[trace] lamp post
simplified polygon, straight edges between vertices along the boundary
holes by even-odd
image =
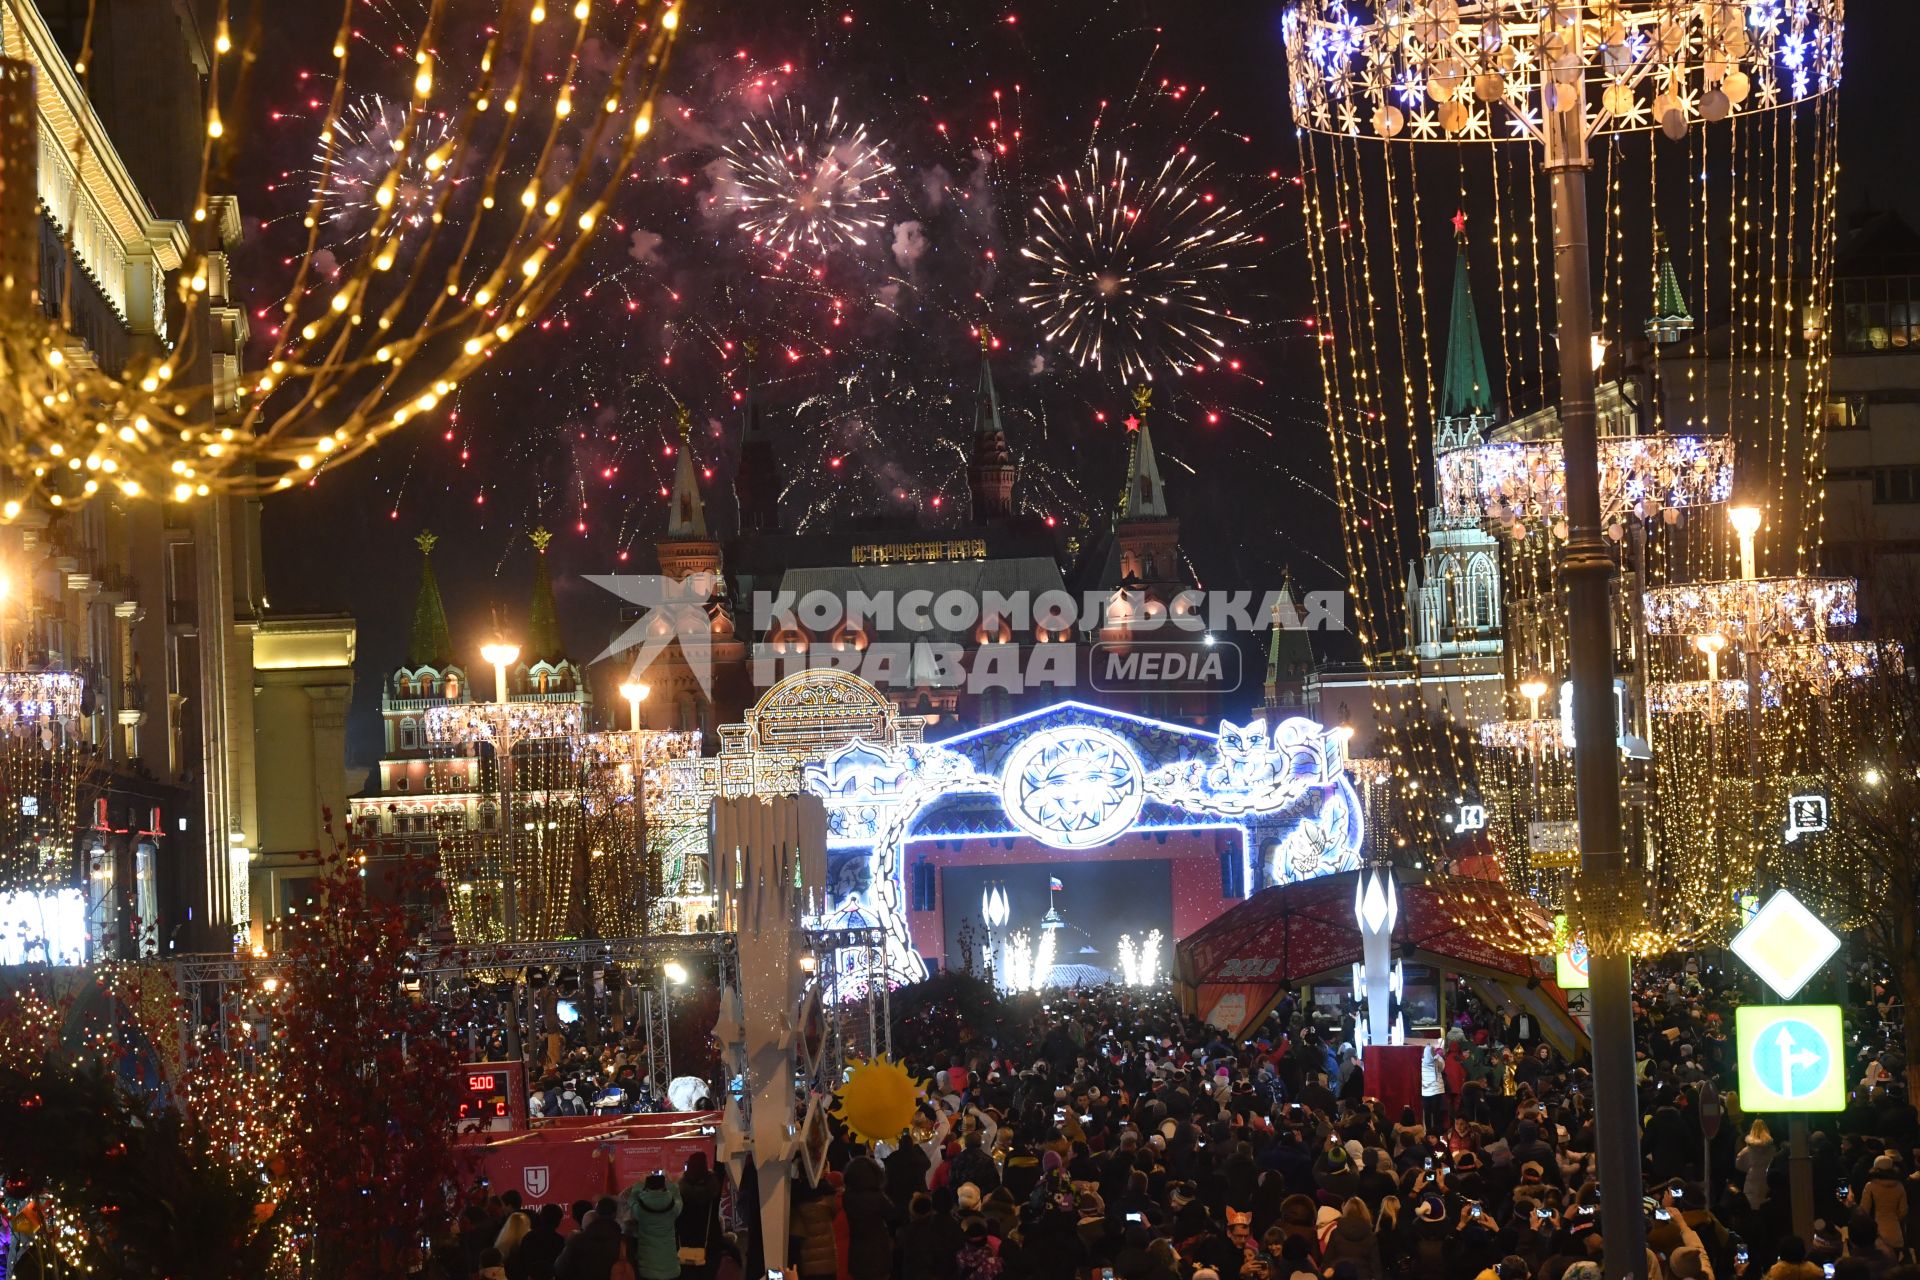
[[[504,705],[508,702],[506,668],[518,659],[520,651],[517,645],[501,641],[494,641],[482,646],[482,658],[493,666],[495,674],[495,702]]]
[[[654,890],[645,857],[643,822],[643,780],[640,708],[650,691],[648,684],[636,681],[625,681],[617,689],[629,706],[629,739],[633,789],[631,806],[632,810],[634,855],[642,869],[642,879],[650,901]],[[641,918],[643,931],[650,928],[651,904]]]
[[[1748,505],[1728,507],[1728,517],[1734,528],[1739,541],[1741,560],[1741,575],[1744,580],[1753,580],[1756,576],[1755,538],[1762,519],[1762,512],[1760,508]]]
[[[627,701],[630,711],[630,732],[637,734],[641,730],[640,711],[641,703],[649,696],[650,688],[646,683],[629,681],[621,683],[618,690],[622,698]]]
[[[517,645],[498,640],[482,645],[481,655],[495,670],[495,703],[498,709],[498,732],[494,740],[496,775],[501,819],[499,828],[502,845],[503,928],[508,939],[516,938],[519,920],[518,879],[515,866],[512,791],[509,775],[512,767],[513,739],[506,674],[507,667],[518,659],[520,650]]]

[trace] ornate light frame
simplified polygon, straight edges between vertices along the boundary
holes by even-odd
[[[1721,503],[1731,497],[1734,473],[1734,441],[1725,436],[1604,436],[1598,441],[1602,524],[1612,524],[1629,513],[1644,518],[1653,512]],[[1485,520],[1501,526],[1517,521],[1548,524],[1565,519],[1566,482],[1562,443],[1556,439],[1493,442],[1436,456],[1436,486],[1442,514],[1456,520]]]
[[[1298,0],[1283,16],[1291,112],[1296,126],[1316,132],[1417,140],[1543,141],[1542,114],[1584,103],[1590,114],[1589,135],[1661,128],[1676,137],[1694,120],[1718,121],[1731,114],[1776,108],[1821,95],[1839,84],[1845,0],[1370,0]]]
[[[1852,627],[1857,621],[1857,582],[1852,578],[1796,577],[1712,580],[1654,588],[1645,593],[1646,626],[1650,634],[1688,636],[1719,634],[1736,640],[1746,635],[1750,625],[1755,639],[1764,644],[1774,636],[1824,638],[1826,629]]]

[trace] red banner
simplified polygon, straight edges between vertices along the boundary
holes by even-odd
[[[597,1140],[545,1140],[545,1135],[524,1134],[478,1146],[474,1151],[479,1174],[486,1179],[490,1190],[497,1193],[512,1189],[518,1191],[526,1205],[557,1203],[565,1206],[582,1199],[591,1200],[609,1192],[610,1153]]]
[[[542,1122],[535,1129],[507,1134],[467,1134],[460,1139],[477,1177],[484,1177],[493,1192],[517,1189],[526,1204],[562,1203],[618,1192],[658,1170],[677,1180],[692,1153],[703,1153],[711,1169],[715,1163],[717,1112],[682,1112],[611,1117],[564,1117]]]

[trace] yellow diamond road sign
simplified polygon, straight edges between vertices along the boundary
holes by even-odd
[[[1840,947],[1842,941],[1789,892],[1782,890],[1766,902],[1730,943],[1731,948],[1781,999],[1791,999]]]

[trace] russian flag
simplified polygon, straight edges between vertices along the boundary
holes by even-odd
[[[1058,877],[1050,877],[1050,891],[1055,892],[1059,892],[1064,890],[1064,886]]]

